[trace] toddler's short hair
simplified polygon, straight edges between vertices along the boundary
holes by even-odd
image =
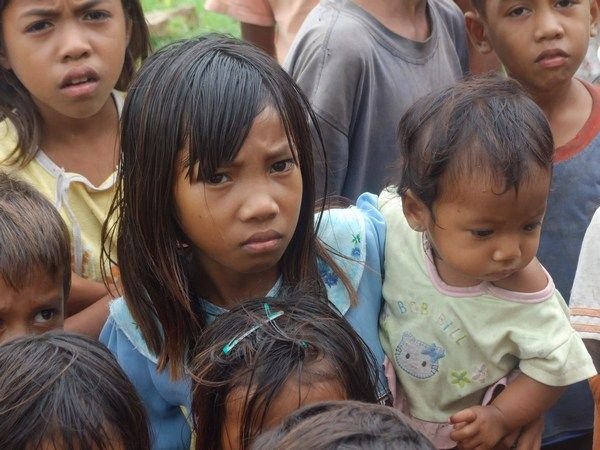
[[[399,179],[394,182],[401,197],[409,190],[430,209],[441,193],[443,176],[446,182],[459,183],[466,177],[488,177],[492,181],[503,182],[505,191],[514,188],[518,190],[520,184],[536,175],[536,169],[552,171],[554,144],[550,127],[543,112],[515,80],[497,77],[484,77],[467,80],[420,98],[407,110],[399,124],[400,170]]]
[[[41,272],[61,283],[64,301],[68,297],[71,281],[71,264],[70,235],[65,223],[56,209],[45,197],[29,184],[3,172],[0,173],[0,276],[6,285],[18,292],[30,283],[35,274]]]

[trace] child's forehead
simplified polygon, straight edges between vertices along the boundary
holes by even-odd
[[[14,274],[0,274],[0,309],[5,305],[13,301],[21,301],[24,299],[33,304],[43,304],[56,299],[62,303],[64,301],[63,294],[63,279],[62,274],[52,274],[46,271],[41,268],[37,268],[25,274],[23,274],[16,280],[12,280]]]

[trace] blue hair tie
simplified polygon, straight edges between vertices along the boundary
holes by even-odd
[[[235,337],[231,340],[224,346],[222,351],[224,355],[228,355],[237,344],[251,334],[264,325],[270,322],[284,314],[284,311],[280,311],[272,312],[270,307],[266,302],[263,305],[265,311],[266,319],[262,322],[255,325],[245,332]]]

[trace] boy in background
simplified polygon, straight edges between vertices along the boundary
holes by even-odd
[[[456,82],[468,71],[468,51],[464,18],[458,6],[447,0],[323,0],[309,15],[300,30],[284,64],[286,68],[310,100],[318,117],[327,155],[328,195],[342,195],[353,201],[363,192],[379,193],[387,183],[390,169],[397,158],[396,130],[401,116],[415,100],[432,91]],[[323,192],[325,166],[323,161],[316,161],[316,176],[319,192]]]
[[[584,234],[600,198],[600,136],[600,88],[573,77],[586,55],[590,36],[597,36],[598,6],[594,0],[526,0],[518,2],[514,0],[473,0],[475,11],[466,13],[466,23],[473,44],[484,54],[494,51],[510,76],[518,80],[546,115],[551,127],[556,146],[553,179],[541,239],[538,257],[554,279],[557,288],[568,302]],[[546,416],[544,444],[554,446],[546,448],[575,450],[590,448],[593,419],[593,402],[587,383],[578,383],[567,390],[559,402]]]
[[[211,11],[224,14],[240,21],[241,34],[243,39],[252,43],[259,47],[282,63],[293,41],[295,36],[307,15],[317,4],[319,0],[206,0],[205,9]]]
[[[14,179],[0,171],[0,344],[24,335],[39,334],[54,329],[62,329],[65,316],[65,302],[70,290],[71,276],[71,258],[69,232],[58,211],[36,190],[25,182]]]

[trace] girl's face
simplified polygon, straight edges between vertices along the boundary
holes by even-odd
[[[123,66],[128,40],[129,25],[120,0],[11,0],[2,12],[3,54],[1,59],[4,69],[12,71],[30,93],[44,121],[57,115],[77,119],[92,117],[108,104],[110,94],[118,80]]]
[[[247,283],[255,287],[258,280],[269,290],[279,275],[278,263],[294,235],[300,211],[303,189],[300,169],[296,163],[280,118],[272,107],[267,107],[255,118],[247,137],[235,159],[231,163],[218,168],[215,174],[209,179],[190,184],[185,168],[180,164],[174,190],[178,218],[181,229],[186,236],[204,273],[208,276],[217,288]]]
[[[530,179],[522,182],[517,193],[514,188],[504,192],[503,183],[483,182],[484,176],[465,181],[460,187],[443,180],[441,194],[432,205],[433,214],[421,203],[423,210],[418,228],[425,230],[433,249],[436,267],[440,277],[446,284],[458,287],[475,286],[483,281],[496,282],[506,279],[523,269],[533,260],[538,249],[542,222],[545,212],[550,183],[550,172],[536,168]]]
[[[290,377],[276,397],[269,404],[262,427],[262,432],[276,426],[282,422],[284,418],[296,410],[304,406],[325,401],[347,400],[344,389],[337,380],[331,379],[310,383],[300,383],[296,377]],[[222,428],[222,450],[236,450],[240,448],[240,435],[243,422],[244,405],[248,387],[241,387],[233,390],[227,395],[225,410],[225,418]]]

